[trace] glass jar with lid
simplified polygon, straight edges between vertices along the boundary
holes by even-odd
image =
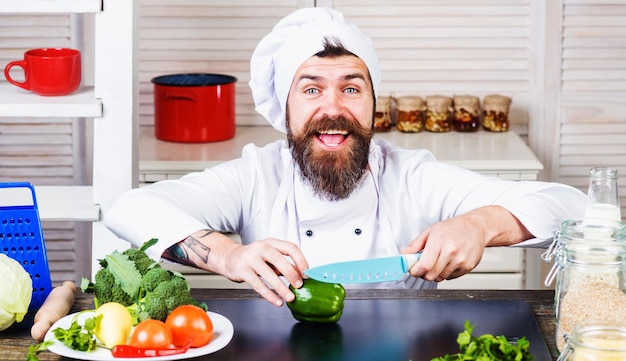
[[[626,322],[614,321],[588,321],[576,325],[572,333],[565,336],[566,340],[566,347],[557,360],[558,361],[622,361],[626,360]]]
[[[511,98],[503,95],[492,94],[484,97],[483,102],[483,117],[482,124],[484,129],[494,132],[504,132],[509,130],[509,113],[511,101]]]
[[[397,114],[396,121],[396,126],[398,131],[412,133],[416,133],[422,131],[424,127],[424,113],[425,107],[424,100],[418,96],[401,96],[396,99]]]
[[[374,122],[374,130],[378,132],[385,132],[391,130],[392,122],[391,116],[392,104],[392,96],[378,96],[376,103],[376,110]]]
[[[626,322],[626,252],[626,226],[620,222],[616,222],[611,226],[604,224],[588,224],[579,220],[563,222],[556,252],[557,279],[555,295],[556,335],[556,346],[561,351],[565,350],[566,335],[571,335],[576,325],[588,321],[607,321],[614,320]]]
[[[452,128],[451,118],[452,110],[452,98],[440,95],[426,96],[426,103],[425,130],[432,132],[449,132]]]
[[[480,112],[481,107],[479,98],[471,95],[456,95],[453,99],[453,106],[454,110],[453,121],[454,130],[461,132],[470,132],[478,130],[479,126]]]

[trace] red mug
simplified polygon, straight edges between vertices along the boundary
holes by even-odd
[[[5,78],[12,84],[40,95],[49,96],[57,96],[69,94],[73,92],[80,86],[81,78],[81,54],[78,50],[67,48],[43,48],[29,50],[25,52],[23,60],[14,61],[7,64],[4,70]],[[22,67],[25,80],[21,82],[12,79],[9,73],[13,66]]]

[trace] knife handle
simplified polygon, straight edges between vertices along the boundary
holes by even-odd
[[[422,252],[423,251],[421,251],[414,254],[404,254],[402,255],[403,261],[404,273],[408,272],[411,267],[420,259]]]

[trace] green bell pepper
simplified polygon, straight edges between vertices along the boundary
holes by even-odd
[[[303,279],[304,285],[299,288],[289,287],[295,296],[295,300],[287,304],[294,318],[301,322],[322,323],[334,323],[338,322],[342,315],[344,307],[344,303],[346,292],[344,287],[340,284],[335,284],[322,282],[311,279]]]

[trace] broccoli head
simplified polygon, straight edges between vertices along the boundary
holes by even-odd
[[[189,296],[189,288],[184,278],[176,276],[171,278],[168,282],[164,282],[160,284],[151,292],[146,295],[146,297],[156,298],[165,304],[168,310],[168,313],[178,306],[184,304],[183,302],[187,301]]]
[[[142,276],[146,274],[151,268],[159,263],[151,258],[142,250],[135,248],[130,248],[123,251],[122,254],[126,255],[130,261],[134,262],[135,266]]]
[[[207,309],[206,304],[200,303],[191,296],[189,286],[185,278],[181,274],[167,270],[144,253],[146,248],[156,243],[157,239],[152,239],[139,249],[133,248],[127,249],[121,253],[116,250],[100,261],[101,267],[96,274],[93,283],[86,279],[82,279],[81,288],[85,293],[93,293],[96,305],[112,302],[117,302],[127,307],[133,316],[136,323],[147,318],[151,318],[164,321],[170,312],[181,305],[192,304]]]
[[[142,311],[141,318],[150,317],[148,318],[156,319],[161,321],[165,321],[169,312],[164,301],[156,297],[146,296],[140,303],[139,307]]]
[[[141,310],[147,313],[150,318],[157,319],[164,321],[169,313],[181,305],[190,304],[201,306],[201,304],[190,295],[188,283],[185,278],[175,275],[170,272],[170,280],[159,283],[152,291],[146,293],[145,297],[140,302]]]
[[[169,281],[173,276],[172,272],[166,269],[158,266],[152,268],[143,276],[142,281],[142,285],[144,290],[148,292],[152,291],[160,284]]]
[[[123,290],[119,283],[117,283],[113,275],[105,268],[101,268],[95,275],[95,282],[91,285],[91,289],[82,290],[87,293],[93,293],[97,303],[99,305],[109,302],[117,302],[127,306],[132,304],[136,301]]]
[[[98,304],[103,304],[109,302],[117,302],[126,306],[134,304],[139,298],[143,297],[141,286],[142,276],[150,269],[159,265],[157,261],[152,260],[145,252],[146,248],[156,243],[156,240],[151,240],[139,249],[131,248],[122,252],[114,251],[99,261],[101,267],[96,273],[93,284],[89,279],[82,279],[81,288],[85,293],[93,293]]]

